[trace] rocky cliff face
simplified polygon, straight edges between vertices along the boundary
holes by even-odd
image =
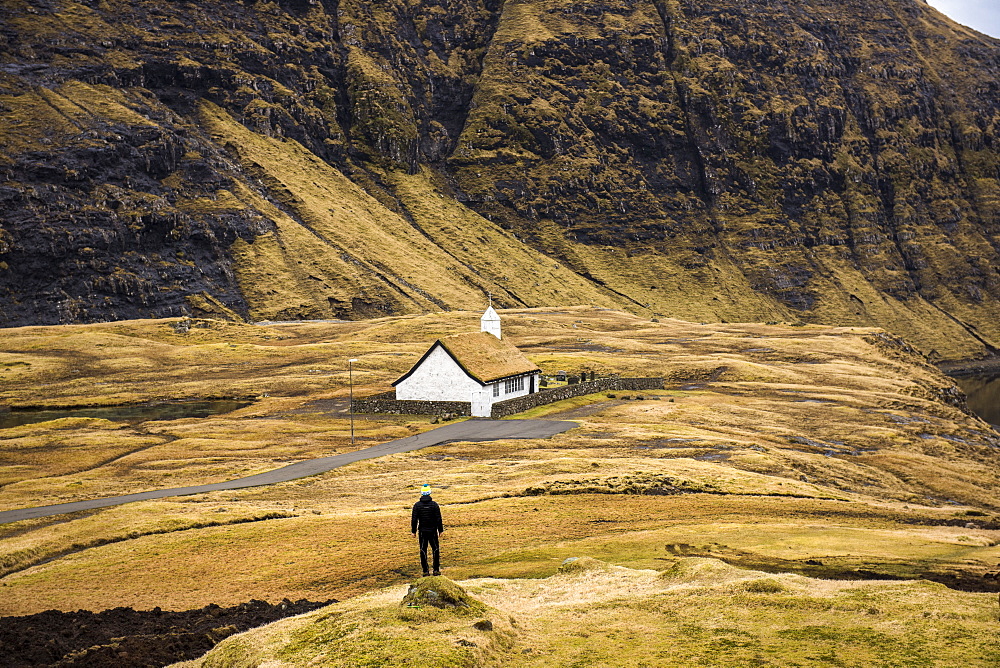
[[[362,317],[436,309],[477,308],[486,289],[503,305],[589,303],[696,320],[791,320],[883,325],[942,358],[983,355],[1000,341],[1000,42],[958,26],[918,0],[797,0],[779,5],[761,0],[438,0],[128,3],[0,0],[4,18],[0,28],[0,324],[52,323],[204,312],[254,318]]]

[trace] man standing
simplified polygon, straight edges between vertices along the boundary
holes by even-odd
[[[444,530],[439,506],[431,497],[431,487],[427,484],[423,484],[420,500],[414,504],[411,516],[411,531],[415,537],[419,535],[420,558],[423,576],[429,576],[429,572],[427,554],[428,546],[433,550],[433,575],[440,576],[439,547],[439,536]]]

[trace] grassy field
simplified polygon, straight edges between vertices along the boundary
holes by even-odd
[[[664,391],[603,393],[538,408],[525,416],[576,420],[580,427],[546,440],[455,443],[349,465],[316,477],[267,487],[160,500],[0,526],[0,615],[16,615],[50,609],[187,608],[260,599],[353,597],[349,614],[396,614],[400,585],[419,574],[408,511],[424,481],[433,485],[448,527],[442,541],[445,573],[491,606],[522,621],[498,640],[462,648],[455,661],[498,661],[529,648],[522,665],[601,665],[605,652],[628,651],[635,665],[699,665],[710,652],[729,647],[735,665],[987,665],[984,643],[998,610],[988,575],[1000,563],[997,451],[1000,435],[956,406],[952,383],[900,341],[873,329],[652,321],[616,311],[576,307],[503,311],[504,333],[547,373],[588,371],[667,378]],[[439,336],[478,329],[478,312],[451,312],[358,322],[251,325],[196,320],[185,334],[174,320],[0,330],[0,402],[12,406],[67,406],[228,397],[253,399],[249,407],[214,417],[127,424],[73,417],[0,431],[0,510],[229,479],[351,449],[348,419],[335,405],[348,394],[346,360],[354,357],[357,395],[383,391]],[[363,416],[356,421],[357,448],[433,428],[420,416]],[[585,556],[615,565],[593,580],[558,570],[566,558]],[[950,628],[970,629],[941,664],[925,658],[942,649]],[[430,620],[452,630],[434,637],[454,649],[455,623]]]
[[[425,603],[419,607],[401,606],[406,587],[393,587],[227,639],[202,659],[176,665],[180,668],[207,668],[238,665],[298,666],[366,666],[395,665],[552,667],[559,666],[685,667],[690,666],[916,666],[997,665],[994,597],[984,594],[961,594],[931,582],[843,582],[738,569],[713,559],[685,558],[663,571],[628,569],[585,557],[568,560],[556,573],[542,579],[481,578],[460,582],[467,608],[441,609]],[[449,583],[433,578],[419,586],[448,592]]]

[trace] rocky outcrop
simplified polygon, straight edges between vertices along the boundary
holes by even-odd
[[[479,0],[366,3],[354,0],[172,3],[50,0],[28,4],[4,1],[0,73],[0,324],[53,323],[204,312],[251,318],[358,317],[476,306],[485,289],[506,306],[584,302],[698,320],[790,320],[882,325],[938,358],[978,357],[1000,346],[1000,148],[995,144],[1000,114],[1000,42],[956,25],[919,0],[891,0],[876,7],[860,0],[799,0],[779,6],[761,1],[611,0],[547,3],[530,0]],[[377,228],[401,243],[377,240],[368,230]]]

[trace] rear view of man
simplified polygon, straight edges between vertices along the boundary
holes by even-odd
[[[439,506],[431,497],[431,487],[426,484],[422,487],[420,500],[414,504],[411,516],[411,532],[419,538],[420,557],[423,576],[429,576],[427,552],[429,546],[433,551],[433,575],[440,575],[439,546],[439,536],[444,530]]]

